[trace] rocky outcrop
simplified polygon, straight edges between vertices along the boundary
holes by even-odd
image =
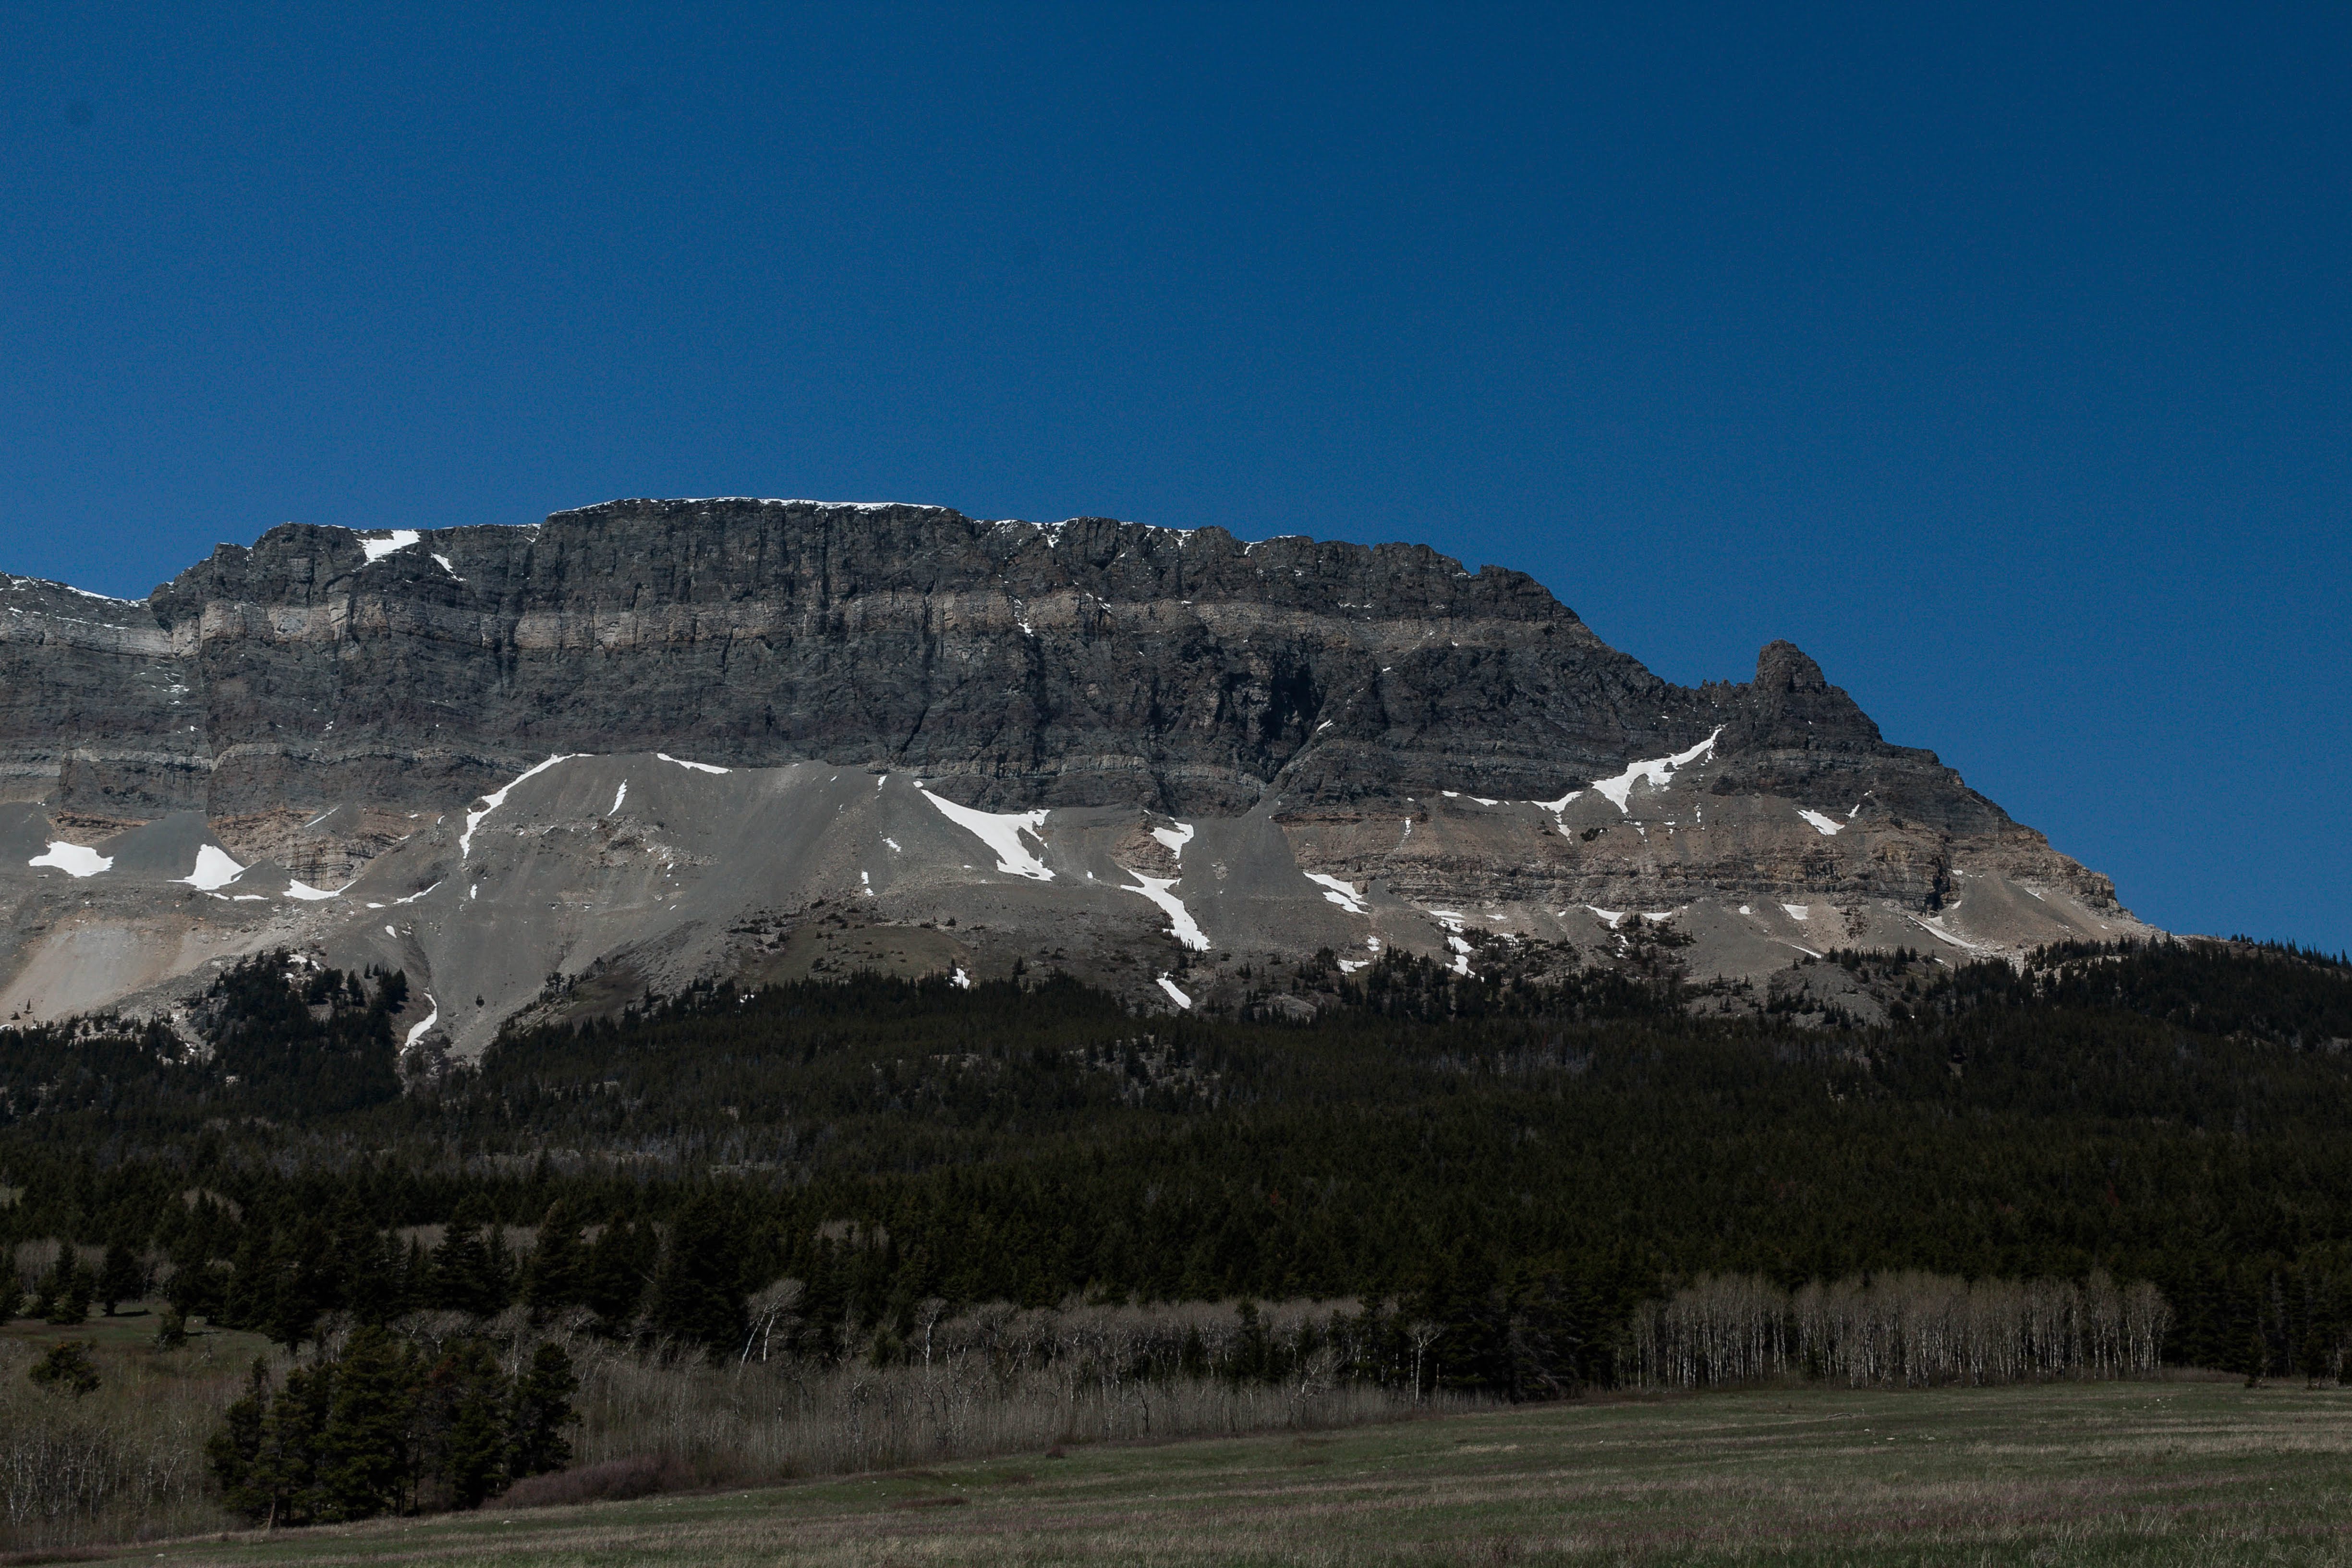
[[[939,798],[991,812],[1111,813],[1130,847],[1098,871],[1192,875],[1175,860],[1150,865],[1152,821],[1259,822],[1249,853],[1412,903],[1500,910],[1744,906],[1801,895],[1940,920],[1969,875],[2060,894],[2087,919],[2126,921],[2105,879],[2055,853],[1927,752],[1895,745],[1794,646],[1767,646],[1751,681],[1675,687],[1607,645],[1531,577],[1489,565],[1474,572],[1430,550],[1165,530],[1087,517],[1052,525],[975,520],[944,508],[732,500],[623,501],[553,515],[541,526],[376,532],[292,524],[216,552],[138,605],[0,578],[0,798],[38,806],[48,832],[89,842],[190,813],[226,853],[319,889],[341,886],[549,755],[672,754],[740,772],[819,765],[923,778]]]

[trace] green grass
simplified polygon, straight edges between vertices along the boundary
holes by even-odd
[[[0,1342],[20,1342],[40,1352],[68,1339],[90,1342],[103,1357],[155,1358],[154,1339],[161,1322],[161,1305],[142,1302],[121,1305],[112,1318],[93,1313],[78,1325],[57,1325],[23,1317],[0,1325]],[[189,1331],[189,1346],[220,1356],[236,1357],[240,1365],[270,1348],[264,1335],[238,1331],[212,1329],[200,1323]]]
[[[947,1465],[916,1473],[536,1510],[492,1508],[469,1515],[149,1545],[126,1554],[143,1563],[314,1564],[977,1564],[1129,1563],[1149,1565],[1571,1563],[1799,1564],[2320,1563],[2352,1558],[2352,1393],[2180,1382],[1886,1393],[1803,1389],[1533,1407],[1334,1433],[1145,1447],[1072,1447],[1066,1456]]]

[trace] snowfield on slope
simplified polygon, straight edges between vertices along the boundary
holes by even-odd
[[[925,797],[946,816],[978,837],[997,856],[999,872],[1038,880],[1053,880],[1054,873],[1021,842],[1023,834],[1035,839],[1041,850],[1045,846],[1041,832],[1048,813],[1045,809],[1016,814],[995,814],[963,806],[930,792],[927,785],[917,784]]]

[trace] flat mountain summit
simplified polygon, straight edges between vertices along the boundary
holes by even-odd
[[[1064,968],[1153,1007],[1312,1005],[1313,988],[1271,979],[1351,972],[1391,952],[1448,964],[1664,965],[1726,999],[1769,994],[1789,966],[1835,947],[1910,947],[1957,962],[2063,939],[2145,935],[2102,876],[2059,854],[1926,751],[1896,745],[1795,646],[1769,644],[1748,681],[1677,687],[1603,642],[1532,577],[1410,546],[1237,538],[1085,517],[1054,524],[977,520],[941,507],[731,500],[613,501],[514,527],[373,531],[289,524],[215,552],[140,602],[0,576],[0,1014],[44,1018],[114,1005],[168,1016],[225,961],[279,945],[410,973],[412,1045],[475,1053],[516,1013],[594,1010],[698,980],[737,983],[869,969],[971,978]]]

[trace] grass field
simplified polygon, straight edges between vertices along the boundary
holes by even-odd
[[[1875,1394],[1803,1389],[1542,1406],[1311,1436],[1068,1450],[1067,1456],[951,1465],[915,1473],[538,1510],[491,1508],[476,1514],[142,1546],[125,1557],[145,1563],[312,1564],[1131,1564],[1674,1563],[1766,1564],[2315,1563],[2352,1560],[2352,1393],[2172,1381]]]

